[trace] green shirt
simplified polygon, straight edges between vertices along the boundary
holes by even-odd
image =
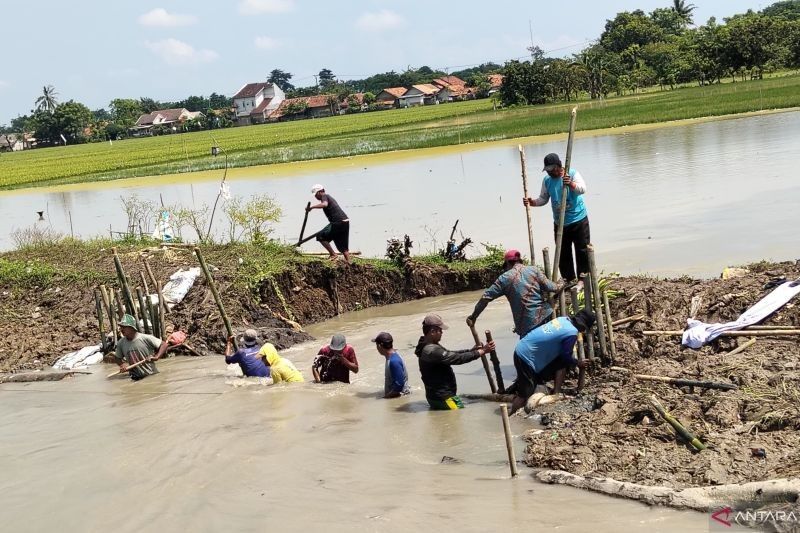
[[[161,346],[162,342],[159,338],[147,334],[137,333],[133,340],[129,340],[123,336],[117,342],[115,355],[118,360],[125,361],[129,366],[149,357],[154,355]],[[158,371],[154,362],[149,362],[141,365],[131,370],[131,377],[135,379],[140,379],[159,372]]]

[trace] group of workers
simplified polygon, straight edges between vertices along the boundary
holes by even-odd
[[[504,295],[510,303],[515,331],[521,337],[514,350],[513,361],[518,377],[506,391],[515,395],[513,410],[523,407],[539,386],[554,381],[553,394],[560,394],[567,369],[574,367],[585,368],[591,361],[575,359],[573,352],[579,333],[589,330],[595,322],[595,315],[587,308],[568,317],[553,318],[552,296],[575,282],[579,274],[588,273],[587,245],[590,241],[589,222],[583,198],[586,188],[584,180],[575,169],[565,172],[558,154],[548,154],[544,160],[544,176],[539,198],[523,198],[524,205],[539,206],[552,203],[556,233],[563,190],[567,191],[562,250],[558,267],[563,281],[555,284],[533,265],[525,265],[520,252],[513,249],[505,252],[504,271],[484,293],[466,320],[468,326],[473,327],[488,303]],[[494,341],[467,349],[451,351],[441,345],[443,334],[448,328],[439,315],[429,313],[422,322],[422,332],[415,349],[427,402],[432,410],[450,410],[462,408],[453,366],[472,362],[495,350]],[[258,344],[257,331],[248,329],[241,338],[241,347],[233,352],[234,337],[228,338],[225,354],[226,364],[239,364],[244,376],[271,377],[273,382],[302,383],[304,378],[291,361],[282,358],[271,343]],[[157,372],[155,362],[166,353],[166,343],[155,337],[140,333],[135,319],[127,314],[120,322],[122,336],[115,349],[121,371],[129,370],[132,379],[137,380]],[[321,347],[312,364],[312,374],[316,383],[337,382],[350,383],[350,374],[358,373],[359,365],[354,348],[346,342],[344,335],[335,334],[328,345]],[[319,203],[307,208],[323,210],[330,224],[317,235],[317,239],[328,251],[332,260],[336,258],[331,242],[349,263],[349,219],[334,198],[327,194],[323,185],[314,185],[312,191]],[[384,398],[395,398],[409,394],[408,373],[403,359],[394,347],[391,333],[381,332],[372,340],[378,353],[385,358]],[[573,262],[573,247],[577,271]]]

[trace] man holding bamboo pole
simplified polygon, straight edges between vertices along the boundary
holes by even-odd
[[[545,296],[546,292],[555,293],[559,287],[545,276],[537,267],[524,265],[519,250],[511,249],[506,252],[504,258],[504,272],[497,279],[484,293],[476,305],[471,315],[467,317],[467,324],[472,328],[477,319],[490,302],[502,296],[506,296],[510,305],[515,326],[515,331],[521,338],[534,329],[548,320],[552,313],[552,307]]]
[[[554,230],[557,238],[562,192],[565,186],[567,191],[562,246],[558,260],[561,277],[568,282],[577,279],[578,275],[589,272],[589,262],[586,248],[590,241],[590,227],[586,208],[583,197],[586,191],[586,184],[580,173],[573,167],[566,173],[558,154],[550,153],[544,159],[544,170],[546,174],[543,179],[540,195],[536,199],[528,197],[522,200],[526,206],[542,206],[551,203],[554,217]]]
[[[129,371],[132,380],[137,381],[158,372],[154,362],[164,356],[169,344],[154,336],[140,333],[138,323],[134,317],[126,314],[118,323],[123,336],[117,341],[115,356],[119,362],[120,372]]]

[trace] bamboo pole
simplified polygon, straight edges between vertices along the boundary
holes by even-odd
[[[530,256],[530,261],[531,265],[535,265],[535,252],[533,230],[532,223],[531,206],[526,204],[525,208],[526,214]],[[520,161],[523,186],[523,193],[525,199],[529,198],[528,181],[526,159],[523,145],[518,145]]]
[[[463,399],[480,400],[503,403],[509,403],[514,401],[517,396],[514,394],[502,394],[498,393],[492,394],[474,394],[467,393],[458,395]]]
[[[634,374],[628,369],[622,367],[612,366],[609,370],[621,372],[628,374],[633,378],[639,381],[651,381],[664,383],[679,387],[695,387],[720,390],[737,390],[738,386],[734,384],[730,383],[707,381],[686,379],[684,378],[675,378],[664,376],[660,376],[641,374]]]
[[[305,210],[304,220],[303,221],[299,238],[298,239],[298,246],[303,240],[304,235],[309,215],[310,212],[311,202],[309,201]]]
[[[142,284],[142,287],[144,290],[145,295],[149,295],[150,293],[149,287],[147,281],[144,271],[140,270],[139,272]]]
[[[134,303],[133,296],[129,286],[128,281],[115,246],[112,250],[113,258],[117,274],[117,276],[123,291],[124,301],[128,309],[128,313],[138,320],[139,316],[136,311],[136,307]]]
[[[497,394],[497,387],[491,372],[488,361],[485,355],[482,355],[481,358],[482,363],[490,388],[492,394]],[[471,332],[476,346],[481,346],[482,344],[479,336],[473,324],[469,328]]]
[[[614,336],[613,325],[607,291],[602,291],[602,302],[605,314],[605,321],[607,329],[608,339],[608,345],[612,362],[616,359],[616,350],[614,340],[615,340]]]
[[[518,473],[515,455],[514,451],[507,404],[501,404],[501,411],[503,426],[506,447],[508,455],[511,478],[517,477]]]
[[[796,329],[792,330],[760,330],[752,331],[744,330],[724,332],[718,336],[720,337],[729,337],[750,336],[754,337],[761,336],[795,336],[800,335],[800,329]],[[655,331],[642,331],[643,335],[648,336],[682,336],[684,332],[676,330],[657,330]]]
[[[591,278],[591,287],[597,326],[600,355],[604,363],[608,361],[609,355],[607,350],[602,303],[599,287],[599,279],[597,275],[597,271],[593,245],[588,243],[587,248]]]
[[[148,298],[147,302],[146,302],[152,323],[152,330],[160,337],[161,326],[159,313],[157,305],[153,303],[151,299]]]
[[[542,254],[544,265],[544,271],[545,275],[548,279],[552,279],[552,273],[551,269],[550,260],[549,247],[542,248]]]
[[[105,285],[100,285],[100,295],[102,299],[105,309],[109,317],[110,326],[112,331],[112,336],[114,340],[114,343],[116,343],[117,335],[117,319],[114,311],[112,299],[109,297],[108,290]]]
[[[592,310],[592,297],[591,290],[592,280],[590,274],[585,273],[581,275],[583,281],[584,301],[584,308]],[[594,335],[592,329],[590,328],[585,332],[586,340],[586,352],[590,360],[594,361],[595,357],[594,342]]]
[[[578,360],[582,362],[585,358],[585,352],[583,340],[583,334],[579,332],[576,343],[577,347]],[[578,295],[576,286],[570,289],[570,296],[573,312],[573,314],[578,312]],[[579,391],[582,390],[585,384],[585,368],[579,368],[579,374],[577,387]]]
[[[683,438],[689,443],[698,451],[703,451],[706,447],[698,438],[665,409],[661,403],[655,395],[651,395],[649,399],[650,403],[661,417],[671,425],[676,433]]]
[[[166,337],[165,317],[168,311],[165,300],[163,296],[161,285],[155,277],[149,264],[148,258],[142,257],[142,263],[152,284],[155,288],[158,298],[158,320],[160,325],[158,330],[154,329],[154,332],[158,332],[163,341]],[[147,300],[150,300],[149,295]]]
[[[736,355],[740,353],[757,342],[757,338],[751,338],[751,339],[734,349],[727,353],[723,354],[725,356],[731,356]]]
[[[229,338],[233,338],[233,347],[237,349],[236,342],[230,322],[226,313],[221,299],[219,295],[214,281],[199,248],[195,246],[194,251],[206,278],[215,301],[219,310],[225,326],[227,335]],[[484,357],[484,364],[487,365],[486,362]]]
[[[617,320],[612,322],[612,326],[619,326],[627,324],[631,322],[641,321],[645,319],[645,315],[636,315]]]
[[[568,190],[568,185],[562,185],[562,191],[557,228],[555,254],[553,260],[553,277],[551,278],[554,282],[558,281],[560,256],[562,251],[563,235],[567,200]],[[574,107],[571,112],[568,140],[564,167],[565,175],[569,174],[571,162],[572,151],[576,121],[577,107]]]
[[[119,370],[115,372],[111,373],[107,375],[107,378],[109,378],[126,373],[135,368],[142,365],[143,364],[148,362],[147,358],[142,360],[138,362],[128,366],[125,370]]]
[[[147,334],[153,334],[152,323],[148,319],[149,314],[145,306],[145,301],[142,292],[141,288],[137,287],[135,290],[136,294],[143,325],[144,332]]]
[[[762,331],[789,330],[798,329],[798,326],[783,326],[757,325],[752,326],[748,326],[744,328],[744,330],[751,331]]]
[[[95,289],[94,294],[96,306],[96,311],[98,318],[98,323],[101,343],[101,347],[104,354],[106,353],[107,349],[105,326],[104,325],[103,310],[101,302],[101,298],[99,294],[99,289]]]
[[[118,318],[121,320],[124,315],[127,311],[123,302],[124,302],[121,291],[120,289],[117,289],[114,295],[116,300],[115,305],[117,310]]]
[[[503,394],[505,390],[500,363],[495,349],[490,352],[490,357],[492,365],[494,370],[494,374],[496,379],[497,391],[498,393]],[[487,343],[493,342],[493,338],[490,330],[486,330],[485,333]]]

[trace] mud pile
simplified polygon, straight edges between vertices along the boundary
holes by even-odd
[[[746,276],[728,280],[621,278],[611,284],[625,293],[610,303],[614,320],[642,313],[646,320],[615,328],[617,356],[615,364],[635,373],[737,384],[738,389],[730,391],[680,388],[660,383],[636,381],[624,373],[600,367],[587,380],[587,386],[578,398],[536,409],[543,417],[544,428],[527,432],[526,462],[534,467],[569,471],[578,475],[604,477],[650,485],[675,487],[700,486],[756,481],[800,475],[800,347],[800,337],[759,337],[754,345],[731,357],[725,354],[746,341],[747,337],[718,339],[697,351],[681,347],[680,337],[644,336],[643,330],[683,330],[695,297],[702,297],[695,318],[709,323],[733,320],[770,291],[764,285],[780,275],[792,280],[800,277],[800,262],[752,265]],[[656,414],[647,399],[654,393],[674,416],[695,433],[709,448],[699,453],[677,438],[671,427]],[[800,302],[796,298],[762,324],[800,327]]]
[[[290,261],[278,273],[266,276],[253,287],[244,287],[238,274],[243,261],[233,248],[218,246],[203,251],[236,334],[248,328],[258,329],[262,339],[282,349],[310,339],[300,326],[333,317],[344,312],[380,305],[483,288],[499,274],[501,264],[453,270],[445,265],[410,262],[403,268],[389,268],[386,264],[363,261],[350,265],[306,258]],[[111,249],[97,249],[87,254],[88,247],[60,246],[2,254],[3,258],[31,265],[44,264],[58,272],[44,283],[21,284],[0,280],[0,372],[40,369],[55,362],[61,355],[100,341],[100,335],[95,312],[94,289],[102,283],[118,289]],[[225,344],[224,325],[205,278],[201,275],[184,300],[167,315],[167,329],[186,331],[189,345],[204,354],[222,354]],[[168,248],[120,246],[119,255],[132,287],[141,286],[142,256],[147,257],[155,276],[162,285],[176,270],[199,266],[191,248],[173,247]]]

